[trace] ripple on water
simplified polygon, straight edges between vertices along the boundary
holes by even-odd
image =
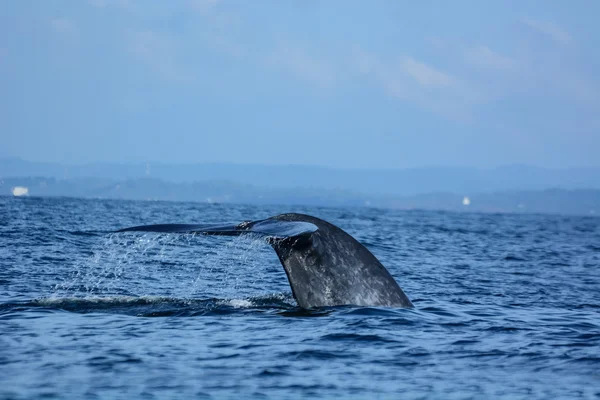
[[[517,215],[304,207],[242,206],[210,204],[60,199],[0,199],[0,212],[10,217],[0,227],[0,398],[154,398],[235,398],[244,397],[267,398],[592,398],[600,396],[600,333],[599,313],[600,226],[599,219],[521,214]],[[263,241],[186,235],[110,235],[115,229],[145,223],[176,222],[221,223],[263,218],[287,211],[306,212],[332,221],[362,240],[392,273],[416,307],[402,310],[378,307],[336,307],[308,310],[297,307],[276,254]]]

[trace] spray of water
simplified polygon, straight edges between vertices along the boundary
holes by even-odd
[[[262,238],[247,236],[233,238],[209,237],[201,235],[149,234],[110,234],[95,246],[90,256],[76,262],[72,274],[66,279],[55,286],[51,298],[86,298],[126,297],[145,298],[156,297],[192,301],[199,299],[226,299],[233,307],[250,306],[253,299],[268,297],[287,290],[287,283],[274,253]]]

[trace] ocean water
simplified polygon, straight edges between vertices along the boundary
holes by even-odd
[[[600,398],[600,218],[541,215],[514,215],[304,207],[220,205],[213,204],[0,197],[0,399],[67,398],[90,399],[247,398],[432,398],[449,399],[488,398]],[[306,311],[297,307],[280,263],[271,248],[259,239],[170,234],[110,233],[118,228],[149,223],[222,223],[264,218],[284,212],[304,212],[333,222],[360,240],[383,262],[415,305],[415,309],[336,307]]]

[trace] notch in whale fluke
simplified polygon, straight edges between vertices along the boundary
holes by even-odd
[[[388,271],[369,250],[340,228],[321,219],[307,215],[290,213],[276,216],[263,220],[243,222],[237,225],[177,224],[167,224],[140,226],[122,229],[116,232],[144,231],[148,232],[197,233],[212,235],[234,236],[248,234],[258,235],[266,238],[276,252],[284,268],[294,296],[300,307],[305,308],[345,305],[402,307],[413,307],[411,302]]]

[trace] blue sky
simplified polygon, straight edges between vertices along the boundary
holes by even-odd
[[[491,167],[519,162],[547,167],[600,166],[600,29],[597,23],[600,1],[529,1],[240,1],[210,0],[154,1],[101,0],[62,1],[0,1],[0,156],[16,156],[31,160],[76,163],[98,161],[125,162],[220,162],[321,165],[348,168],[395,168],[448,165]]]

